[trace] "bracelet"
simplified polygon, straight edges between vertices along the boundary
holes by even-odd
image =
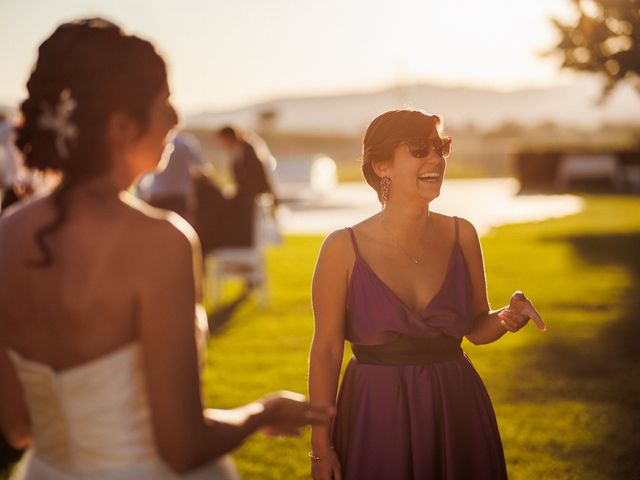
[[[327,458],[327,456],[318,456],[314,454],[313,455],[313,451],[309,451],[308,456],[311,460],[313,462],[317,462]],[[330,448],[333,450],[333,447]]]

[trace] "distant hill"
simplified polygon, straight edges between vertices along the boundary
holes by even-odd
[[[491,128],[509,121],[525,124],[531,124],[549,121],[583,127],[596,126],[603,122],[640,122],[640,95],[630,87],[620,87],[603,106],[595,105],[600,93],[600,83],[594,77],[583,77],[571,85],[549,88],[529,89],[506,92],[483,89],[435,86],[427,84],[402,86],[374,92],[311,97],[277,99],[225,112],[204,112],[187,116],[187,125],[191,127],[214,127],[226,122],[248,127],[255,127],[259,112],[276,111],[273,127],[287,131],[337,133],[351,134],[362,132],[370,120],[378,114],[389,109],[409,106],[420,108],[443,115],[448,125],[462,126],[473,124],[481,128]]]

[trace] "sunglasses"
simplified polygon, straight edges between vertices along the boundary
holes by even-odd
[[[406,144],[412,156],[419,158],[425,158],[433,151],[443,158],[448,157],[451,152],[452,139],[448,137],[439,138],[427,139],[418,139],[404,140],[401,144]]]

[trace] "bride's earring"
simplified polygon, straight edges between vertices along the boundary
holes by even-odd
[[[380,200],[383,210],[388,200],[389,196],[391,187],[391,179],[387,176],[383,176],[380,180]]]

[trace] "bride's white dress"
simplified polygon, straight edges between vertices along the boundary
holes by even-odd
[[[11,350],[7,350],[23,386],[31,418],[33,445],[25,454],[11,476],[11,480],[55,480],[88,479],[104,480],[121,479],[159,480],[180,479],[198,480],[202,479],[235,480],[239,477],[230,457],[224,457],[183,475],[176,474],[165,465],[157,454],[154,441],[141,361],[141,350],[138,342],[133,342],[113,352],[81,365],[58,372],[44,364],[26,359]]]

